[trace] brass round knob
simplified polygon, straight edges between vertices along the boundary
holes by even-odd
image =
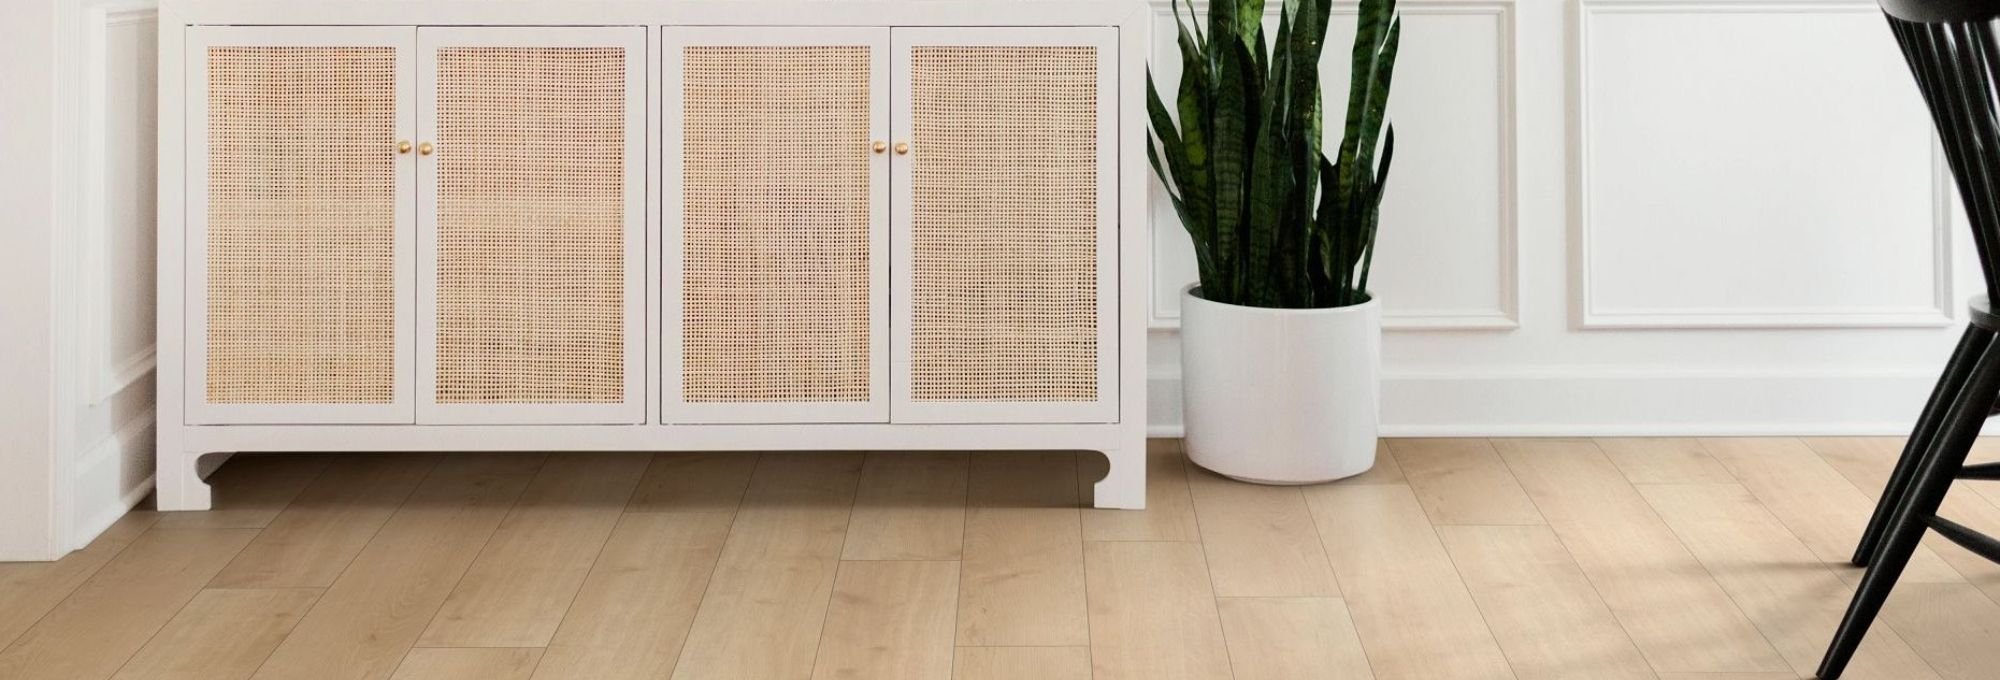
[[[397,146],[397,152],[400,154],[407,154],[412,148],[411,142],[405,140],[399,142]]]
[[[886,142],[880,141],[875,141],[872,146],[873,153],[883,153],[887,148]]]
[[[905,142],[900,142],[895,145],[895,150],[898,155],[906,155],[909,151],[909,145]]]
[[[431,142],[424,142],[418,145],[418,152],[422,155],[432,155],[434,148]]]

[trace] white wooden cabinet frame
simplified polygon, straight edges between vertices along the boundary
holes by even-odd
[[[1102,452],[1111,462],[1092,499],[1097,507],[1141,508],[1145,499],[1145,357],[1148,261],[1145,65],[1151,10],[1140,0],[879,1],[875,0],[532,0],[282,3],[265,0],[165,0],[160,11],[158,502],[162,510],[204,510],[211,505],[205,474],[221,456],[242,452],[496,451],[1075,450]],[[432,283],[436,235],[427,232],[435,205],[434,165],[411,153],[395,165],[394,392],[375,404],[208,403],[206,388],[206,157],[207,48],[227,45],[384,46],[397,48],[396,123],[403,140],[426,141],[435,122],[435,46],[612,46],[625,48],[629,82],[626,175],[624,395],[585,404],[436,404]],[[909,380],[909,228],[911,155],[875,154],[871,167],[869,388],[863,401],[694,404],[681,397],[680,345],[679,142],[676,46],[734,38],[732,45],[866,45],[872,52],[872,132],[891,145],[910,139],[910,46],[1056,45],[1094,48],[1097,60],[1096,382],[1082,401],[943,401],[912,398]]]

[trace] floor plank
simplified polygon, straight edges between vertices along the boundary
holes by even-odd
[[[377,680],[391,675],[542,464],[540,454],[503,453],[497,454],[454,454],[443,459],[339,577],[254,677],[264,680]]]
[[[543,652],[536,648],[415,648],[404,660],[393,676],[393,680],[528,680]]]
[[[673,677],[679,680],[705,680],[711,678],[756,678],[774,680],[803,680],[810,677],[864,458],[858,454],[786,454],[762,456],[747,490],[689,634]]]
[[[1640,491],[1799,674],[1809,675],[1815,671],[1853,593],[1743,487],[1731,484],[1641,486]],[[1893,631],[1884,626],[1867,637],[1844,677],[1854,680],[1917,680],[1937,677],[1925,662]]]
[[[272,589],[264,590],[204,590],[197,595],[115,675],[116,680],[242,680],[250,677],[290,632],[320,595],[317,589]]]
[[[626,515],[614,531],[536,671],[535,680],[650,680],[669,676],[675,666],[727,536],[731,515],[713,512],[637,513]]]
[[[570,453],[553,457],[544,465],[455,588],[417,644],[428,647],[543,647],[548,645],[648,464],[651,456],[637,453]]]
[[[1993,643],[2000,638],[2000,608],[1967,584],[1898,583],[1876,624],[1885,622],[1922,656],[1939,675],[1950,680],[1992,679],[1996,668],[2000,668],[2000,646]]]
[[[1393,455],[1433,524],[1520,525],[1543,524],[1544,520],[1486,439],[1464,438],[1460,439],[1399,439],[1389,444]]]
[[[331,585],[438,463],[437,457],[383,454],[354,454],[334,457],[326,469],[285,508],[209,585],[220,588],[323,588]]]
[[[1412,490],[1400,484],[1308,487],[1306,495],[1330,560],[1346,595],[1346,602],[1378,680],[1431,680],[1512,678],[1511,670]],[[1425,625],[1407,625],[1412,620],[1424,621]]]
[[[1090,656],[1088,647],[959,647],[956,652],[953,680],[1091,680]]]
[[[1074,459],[1071,454],[991,453],[972,457],[965,542],[958,607],[957,642],[969,646],[1080,646],[1089,644],[1084,563]]]
[[[1654,669],[1660,672],[1778,672],[1790,670],[1786,662],[1604,454],[1589,441],[1520,439],[1495,442],[1504,460],[1548,520],[1550,525]]]
[[[955,609],[960,565],[954,561],[847,561],[840,566],[820,643],[812,678],[816,680],[944,680],[952,675]]]
[[[0,653],[0,678],[11,680],[96,680],[110,677],[157,632],[254,536],[256,530],[238,529],[207,530],[150,530],[144,533]]]
[[[1304,497],[1297,487],[1262,486],[1239,483],[1190,465],[1189,479],[1196,512],[1202,526],[1206,556],[1216,594],[1223,597],[1339,597],[1340,590],[1324,552]]]
[[[1592,440],[1633,484],[1710,483],[1733,483],[1737,481],[1720,462],[1710,455],[1697,438],[1599,438]]]
[[[869,454],[863,470],[842,556],[844,560],[958,560],[962,553],[969,457],[961,452],[900,452]]]
[[[775,557],[734,567],[719,566],[710,582],[673,676],[677,680],[700,680],[708,678],[770,678],[774,680],[803,680],[811,675],[817,645],[837,571],[838,560],[806,557]]]
[[[1620,679],[1653,680],[1655,674],[1553,531],[1541,526],[1439,526],[1441,538],[1517,676],[1523,680],[1609,680]]]
[[[863,458],[861,454],[827,453],[763,455],[743,495],[722,558],[732,564],[764,557],[807,557],[836,560],[841,553],[856,494]]]
[[[159,513],[141,510],[131,512],[120,518],[85,547],[52,562],[0,563],[0,651],[8,646],[158,521]]]
[[[1860,574],[1847,563],[1873,510],[1874,503],[1802,442],[1791,438],[1704,438],[1703,444],[1779,520],[1826,564],[1840,570],[1839,574],[1853,584]],[[1910,583],[1962,583],[1965,579],[1929,549],[1921,546],[1901,579]]]
[[[761,456],[754,452],[704,452],[700,453],[657,453],[633,494],[627,509],[628,513],[662,511],[727,511],[733,513],[738,506]]]
[[[1146,509],[1142,510],[1102,510],[1091,507],[1094,496],[1094,483],[1107,473],[1106,461],[1101,454],[1087,453],[1078,456],[1079,497],[1083,510],[1083,536],[1085,540],[1200,541],[1201,536],[1189,493],[1179,440],[1148,440]]]
[[[331,457],[315,454],[237,454],[214,473],[209,481],[213,489],[211,511],[161,513],[159,528],[176,529],[205,528],[264,528],[314,480],[328,467]]]
[[[1236,680],[1292,680],[1304,678],[1337,678],[1347,680],[1367,680],[1374,676],[1344,602],[1337,598],[1244,598],[1222,597],[1217,603]]]
[[[651,494],[645,506],[648,512],[627,512],[613,531],[537,669],[535,680],[652,680],[669,676],[674,668],[728,534],[749,477],[729,465],[660,465],[657,458],[648,475],[670,469],[687,491]],[[756,459],[752,453],[735,459]]]
[[[1199,680],[1231,678],[1230,660],[1202,551],[1199,545],[1176,542],[1086,542],[1085,559],[1088,582],[1090,642],[1094,680]]]

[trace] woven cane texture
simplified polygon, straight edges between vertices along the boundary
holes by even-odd
[[[866,46],[692,46],[684,49],[683,124],[682,398],[688,402],[867,402],[870,398],[871,54]]]
[[[459,47],[438,50],[436,82],[436,403],[616,403],[624,401],[625,383],[625,53],[616,47]]]
[[[208,50],[207,166],[205,397],[209,403],[365,404],[393,402],[395,384],[396,88],[396,50],[388,47],[213,47]]]
[[[1097,53],[1092,47],[918,46],[911,53],[912,187],[912,309],[909,383],[912,399],[954,401],[1091,401],[1098,397],[1097,193]]]

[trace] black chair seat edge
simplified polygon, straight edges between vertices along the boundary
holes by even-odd
[[[1983,21],[2000,16],[2000,0],[1878,0],[1879,5],[1890,15],[1903,20],[1922,23]]]

